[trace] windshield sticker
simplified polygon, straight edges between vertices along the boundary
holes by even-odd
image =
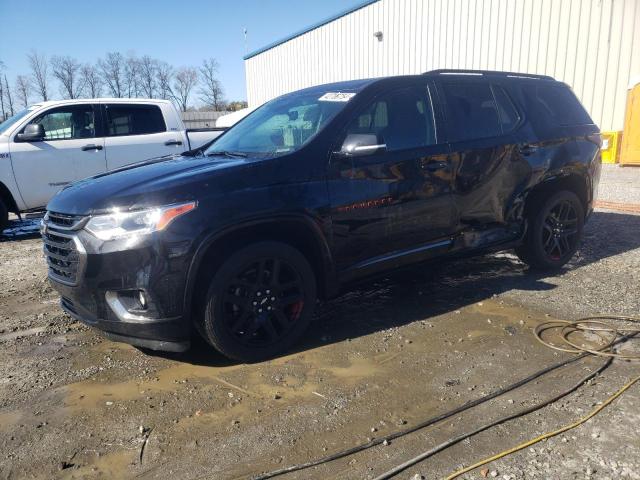
[[[327,92],[322,96],[318,99],[319,101],[338,102],[348,102],[352,97],[356,95],[356,93],[338,92]]]

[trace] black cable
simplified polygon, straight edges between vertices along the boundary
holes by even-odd
[[[381,444],[386,440],[387,442],[414,432],[451,417],[471,408],[479,405],[524,385],[552,371],[580,360],[591,354],[585,353],[540,370],[519,381],[488,394],[475,400],[470,401],[454,409],[407,428],[357,446],[334,453],[309,462],[294,465],[256,476],[251,478],[254,480],[265,480],[288,473],[294,472],[336,460],[365,450]],[[609,360],[601,370],[607,367],[610,362]],[[595,374],[599,373],[600,369]]]
[[[615,357],[614,355],[608,357],[606,362],[595,371],[591,373],[569,389],[564,391],[552,398],[516,413],[499,419],[484,425],[472,431],[449,440],[397,466],[374,479],[375,480],[385,480],[394,476],[409,467],[461,441],[488,429],[540,409],[575,391],[588,380],[600,373],[610,365]],[[634,330],[611,343],[607,348],[611,348],[614,354],[613,347],[629,340],[640,334],[640,331]],[[578,359],[584,357],[584,353],[575,358]]]
[[[502,424],[506,422],[523,416],[545,407],[574,392],[586,382],[600,373],[610,365],[613,359],[609,358],[605,363],[568,389],[558,394],[551,398],[515,413],[498,419],[481,426],[469,432],[450,439],[443,443],[403,463],[376,477],[374,480],[386,480],[414,465],[453,445],[495,426]]]

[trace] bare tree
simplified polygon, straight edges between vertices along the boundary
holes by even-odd
[[[197,85],[198,79],[198,73],[195,68],[187,67],[182,67],[175,74],[173,85],[173,97],[183,112],[187,110],[189,98],[193,88]]]
[[[15,90],[18,101],[26,108],[29,103],[29,98],[31,91],[31,85],[28,77],[24,75],[19,75],[16,77]]]
[[[120,98],[123,96],[125,83],[124,78],[124,57],[118,52],[111,52],[107,54],[105,59],[98,62],[99,67],[102,72],[104,81],[113,97]]]
[[[98,98],[102,90],[103,83],[99,73],[96,67],[90,64],[86,64],[81,67],[80,74],[84,85],[84,89],[85,93],[89,95],[90,98]]]
[[[150,56],[146,55],[139,59],[138,65],[141,90],[145,97],[150,98],[154,98],[154,93],[156,89],[156,85],[158,65],[158,61],[153,59]]]
[[[156,81],[160,99],[169,99],[173,98],[173,94],[171,84],[174,74],[172,66],[165,62],[158,62],[156,70]]]
[[[8,107],[9,113],[12,117],[14,114],[14,109],[13,98],[11,90],[9,86],[7,78],[5,73],[4,78],[4,92]],[[2,80],[0,77],[0,82],[1,84]]]
[[[60,83],[60,91],[63,97],[70,99],[80,98],[84,85],[80,72],[81,66],[77,60],[68,56],[53,56],[51,62],[53,75]]]
[[[138,59],[134,56],[130,54],[126,60],[125,65],[124,71],[125,75],[125,81],[127,92],[127,96],[131,98],[139,96],[140,84]]]
[[[214,110],[219,111],[224,108],[223,90],[221,84],[217,78],[217,74],[219,69],[219,63],[213,58],[205,60],[199,70],[202,81],[202,85],[199,91],[201,100],[207,105],[211,106]]]
[[[49,78],[48,63],[46,56],[44,54],[40,54],[33,49],[27,56],[30,67],[34,87],[44,102],[49,99],[48,90],[48,82]]]

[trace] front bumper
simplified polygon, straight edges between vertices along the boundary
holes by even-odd
[[[184,309],[184,295],[190,257],[188,253],[190,244],[183,239],[172,238],[168,239],[156,235],[103,242],[84,230],[60,231],[53,226],[43,230],[43,234],[56,235],[60,234],[70,236],[77,247],[72,264],[62,263],[54,257],[54,265],[49,258],[49,280],[61,297],[61,307],[74,318],[88,325],[104,331],[107,338],[155,350],[174,351],[184,351],[190,347],[191,323]],[[60,268],[75,271],[69,280],[60,278]],[[61,252],[53,247],[53,254],[45,243],[45,255],[55,255]],[[144,298],[144,305],[135,300],[142,294]]]

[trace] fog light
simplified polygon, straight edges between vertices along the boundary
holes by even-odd
[[[147,308],[147,300],[145,294],[141,289],[139,292],[138,300],[143,310]]]

